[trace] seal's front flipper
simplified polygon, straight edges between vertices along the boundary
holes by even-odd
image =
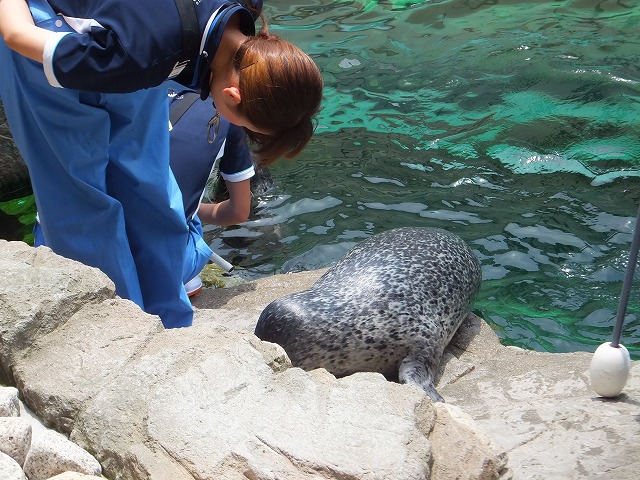
[[[422,356],[409,355],[402,360],[399,367],[398,376],[400,383],[412,384],[421,387],[433,401],[440,402],[444,402],[443,398],[436,390],[434,384],[435,373],[437,369],[437,365],[430,364],[426,358]]]

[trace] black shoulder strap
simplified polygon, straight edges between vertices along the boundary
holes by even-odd
[[[171,125],[175,125],[191,106],[200,98],[200,95],[201,94],[189,91],[179,94],[183,97],[178,100],[173,102],[170,107],[169,118]]]
[[[197,58],[199,53],[200,33],[198,21],[195,6],[193,0],[174,0],[178,11],[182,26],[182,55],[180,61],[185,62]]]

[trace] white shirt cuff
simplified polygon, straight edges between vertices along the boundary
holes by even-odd
[[[242,171],[228,175],[222,172],[221,173],[222,178],[226,181],[233,182],[231,183],[243,181],[252,178],[255,174],[255,170],[253,166],[252,166]]]
[[[62,38],[71,32],[54,32],[48,39],[45,44],[43,54],[43,66],[46,77],[52,87],[63,88],[56,78],[53,69],[53,59],[56,47]]]

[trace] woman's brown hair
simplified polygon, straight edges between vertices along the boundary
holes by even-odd
[[[235,54],[234,67],[239,76],[239,89],[241,93],[241,101],[238,107],[238,112],[262,131],[274,132],[268,135],[245,130],[251,142],[257,144],[258,148],[255,152],[259,159],[261,166],[267,166],[280,157],[293,158],[301,152],[312,136],[315,124],[315,116],[319,110],[322,97],[323,81],[319,69],[310,57],[296,46],[268,32],[267,22],[262,16],[263,26],[259,32],[245,41]]]

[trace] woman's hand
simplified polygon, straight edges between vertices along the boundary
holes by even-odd
[[[47,40],[53,33],[49,31],[35,26],[30,10],[25,0],[0,0],[0,31],[5,43],[8,47],[24,56],[36,61],[42,63],[44,47]]]
[[[198,216],[203,223],[208,223],[223,226],[235,225],[246,221],[250,213],[251,199],[250,179],[237,182],[226,182],[227,187],[229,194],[229,199],[219,203],[204,203],[200,205],[198,212]]]

